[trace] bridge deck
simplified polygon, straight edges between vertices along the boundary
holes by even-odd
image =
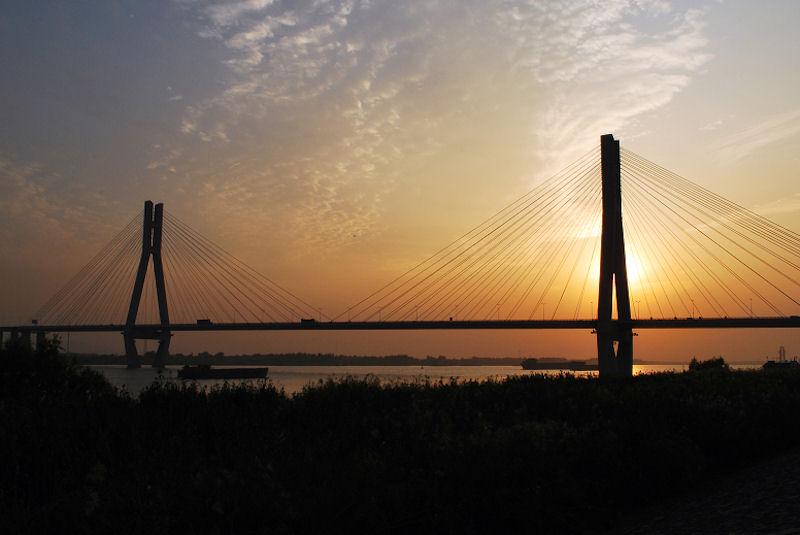
[[[539,330],[594,329],[598,326],[598,320],[497,320],[457,321],[381,321],[359,322],[342,321],[330,322],[318,321],[259,323],[190,323],[170,324],[169,329],[173,332],[217,331],[299,331],[312,330],[317,331],[378,330],[483,330],[532,329]],[[634,329],[708,329],[731,328],[800,328],[800,316],[783,317],[715,318],[635,319],[624,323],[616,321],[612,322],[621,326],[629,326]],[[0,326],[0,330],[5,331],[15,330],[33,332],[122,332],[126,326],[122,324],[88,325],[30,325]],[[144,331],[161,329],[160,324],[138,324],[135,329]]]

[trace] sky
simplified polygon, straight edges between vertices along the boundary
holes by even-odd
[[[165,203],[168,210],[250,265],[334,316],[483,220],[598,144],[599,135],[613,132],[623,146],[791,229],[800,233],[800,3],[793,0],[688,2],[659,0],[557,1],[316,1],[242,0],[211,2],[197,0],[38,2],[10,1],[0,13],[0,237],[2,243],[0,323],[24,321],[151,199]],[[502,356],[530,355],[593,356],[594,338],[587,333],[481,333],[255,334],[236,337],[175,337],[175,351],[318,351]],[[773,355],[782,343],[790,355],[800,353],[800,334],[789,331],[642,334],[636,339],[637,358],[676,359],[723,354],[735,359]],[[73,338],[74,349],[121,351],[117,336]]]

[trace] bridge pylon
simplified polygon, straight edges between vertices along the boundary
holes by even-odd
[[[601,136],[602,210],[602,220],[599,289],[596,330],[599,372],[600,377],[631,376],[633,363],[633,332],[631,326],[631,310],[626,262],[622,214],[621,185],[621,165],[619,140],[615,140],[611,134]],[[613,318],[613,302],[616,301],[617,317]]]
[[[128,368],[141,368],[141,360],[136,347],[135,339],[154,339],[159,341],[153,367],[163,368],[169,352],[171,334],[161,249],[163,225],[163,203],[154,204],[149,199],[144,205],[142,248],[137,273],[132,292],[129,309],[123,333],[124,342]],[[147,270],[152,256],[160,323],[158,327],[148,326],[137,326],[136,322]]]

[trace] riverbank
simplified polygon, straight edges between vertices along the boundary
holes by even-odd
[[[174,531],[304,533],[335,532],[592,532],[615,529],[626,516],[683,493],[707,481],[800,446],[796,415],[800,409],[800,372],[771,373],[715,370],[638,376],[626,382],[531,375],[499,382],[429,383],[382,385],[370,380],[329,381],[290,397],[270,386],[225,386],[206,391],[189,384],[156,383],[136,398],[119,392],[95,372],[70,364],[52,352],[35,357],[16,350],[0,355],[0,484],[3,521],[11,532],[78,530],[87,533],[114,531],[165,533]]]

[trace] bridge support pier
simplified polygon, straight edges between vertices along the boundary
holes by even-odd
[[[141,359],[137,351],[135,340],[132,334],[123,331],[124,346],[125,350],[127,369],[136,369],[141,368]]]
[[[158,340],[158,347],[154,357],[152,367],[158,368],[162,368],[166,365],[166,361],[169,354],[170,341],[172,336],[169,330],[163,331],[160,329],[144,329],[140,327],[133,330],[123,332],[123,337],[125,349],[127,367],[130,369],[140,368],[142,365],[141,357],[138,353],[136,345],[136,339],[149,339]]]
[[[599,375],[603,377],[628,377],[632,375],[633,355],[633,332],[630,326],[631,312],[625,253],[625,248],[622,215],[621,184],[621,165],[619,141],[609,134],[601,136],[602,202],[602,222],[599,289],[596,331]],[[617,318],[613,318],[614,297],[616,297]]]
[[[160,335],[159,338],[159,342],[155,357],[152,366],[159,369],[163,369],[166,365],[167,358],[169,355],[169,349],[171,337],[171,333],[167,332]]]
[[[612,324],[608,324],[604,326],[598,326],[597,333],[598,369],[601,377],[628,377],[632,375],[633,353],[633,333],[630,327],[622,327]]]

